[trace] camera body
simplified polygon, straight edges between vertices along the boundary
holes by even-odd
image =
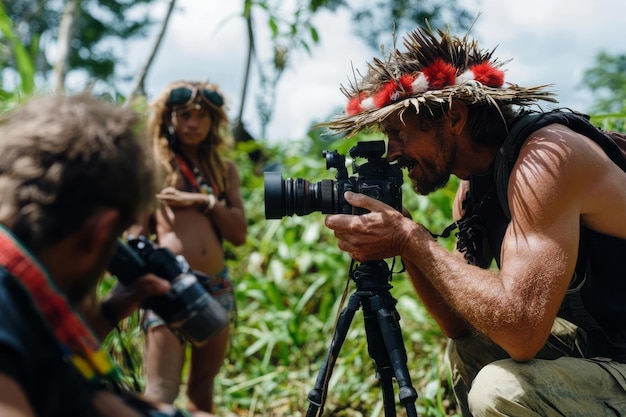
[[[399,166],[394,163],[390,163],[382,156],[385,152],[385,141],[358,142],[349,152],[352,158],[364,158],[368,161],[358,166],[355,160],[352,167],[353,173],[359,175],[350,177],[347,172],[345,156],[335,151],[323,151],[322,155],[326,158],[326,169],[337,168],[336,180],[328,179],[313,183],[301,178],[284,180],[279,172],[266,172],[264,176],[265,186],[265,214],[267,219],[277,219],[295,214],[301,216],[317,211],[326,214],[364,214],[366,210],[352,206],[344,200],[344,192],[351,191],[363,194],[383,202],[399,211],[402,211],[402,197],[401,188],[403,181],[403,175]]]
[[[122,284],[129,285],[141,276],[150,273],[167,280],[171,283],[171,289],[165,294],[148,298],[144,303],[142,307],[153,310],[180,339],[191,342],[194,346],[201,346],[210,338],[216,335],[228,325],[229,313],[208,292],[200,282],[183,257],[177,256],[167,248],[158,247],[145,237],[141,236],[137,238],[128,237],[126,245],[118,240],[116,249],[108,268],[109,272],[116,277]]]

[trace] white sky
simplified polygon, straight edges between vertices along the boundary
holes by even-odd
[[[490,49],[497,46],[495,56],[502,61],[513,60],[505,65],[506,81],[524,86],[553,84],[561,105],[584,111],[588,110],[590,94],[580,87],[584,70],[594,67],[596,54],[602,49],[614,55],[626,53],[626,2],[612,0],[463,0],[469,2],[480,1],[481,6],[471,9],[482,13],[472,32],[481,48]],[[238,15],[243,2],[206,0],[179,0],[179,5],[147,79],[147,93],[151,99],[171,81],[179,79],[207,79],[220,85],[227,98],[231,117],[236,116],[242,90],[247,46],[245,23]],[[279,83],[273,120],[268,127],[267,137],[271,140],[295,139],[304,136],[311,123],[325,120],[335,108],[345,106],[345,99],[339,90],[340,83],[345,83],[354,68],[363,70],[367,61],[380,52],[372,50],[352,34],[347,13],[325,13],[317,17],[316,24],[322,40],[309,55],[304,51],[295,56]],[[135,68],[145,60],[153,39],[128,45],[128,68]],[[254,103],[254,85],[257,79],[253,79],[243,120],[254,137],[260,134]],[[154,15],[159,18],[164,15],[165,9],[154,8]],[[259,29],[266,30],[265,22],[258,22]]]

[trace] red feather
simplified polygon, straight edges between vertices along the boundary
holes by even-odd
[[[484,85],[492,87],[502,87],[504,80],[504,72],[496,68],[490,63],[486,61],[475,65],[470,68],[474,75],[474,79]]]
[[[445,61],[441,58],[437,58],[429,65],[422,70],[429,84],[429,89],[440,89],[446,86],[455,85],[456,68],[451,64]]]
[[[402,76],[401,77],[399,81],[400,83],[405,92],[411,93],[412,91],[412,83],[416,80],[414,79],[416,78],[409,74],[406,74]]]
[[[365,99],[365,93],[360,93],[359,96],[356,96],[350,99],[346,107],[346,113],[351,116],[359,113],[364,110],[361,106],[361,102],[364,97]]]
[[[385,84],[380,91],[376,93],[373,97],[374,104],[376,108],[381,108],[385,106],[391,102],[392,96],[398,89],[398,85],[396,81],[392,80]]]

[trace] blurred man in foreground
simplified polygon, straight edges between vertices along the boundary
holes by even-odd
[[[124,389],[118,369],[99,343],[118,320],[134,312],[145,298],[169,291],[169,283],[152,275],[140,276],[131,286],[114,288],[102,303],[96,301],[96,286],[111,258],[120,235],[151,204],[156,191],[155,171],[137,114],[85,95],[36,98],[2,118],[0,124],[0,365],[0,416],[184,416],[183,412],[170,406],[161,407],[150,404]]]

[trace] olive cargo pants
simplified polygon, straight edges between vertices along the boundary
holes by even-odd
[[[583,417],[626,416],[626,365],[606,358],[583,359],[569,356],[568,349],[576,350],[580,342],[577,327],[564,320],[557,318],[552,330],[552,336],[549,341],[533,360],[523,363],[512,360],[505,351],[484,337],[472,336],[449,341],[446,358],[451,374],[453,386],[459,409],[464,417],[508,416],[525,417],[550,417],[554,416]]]

